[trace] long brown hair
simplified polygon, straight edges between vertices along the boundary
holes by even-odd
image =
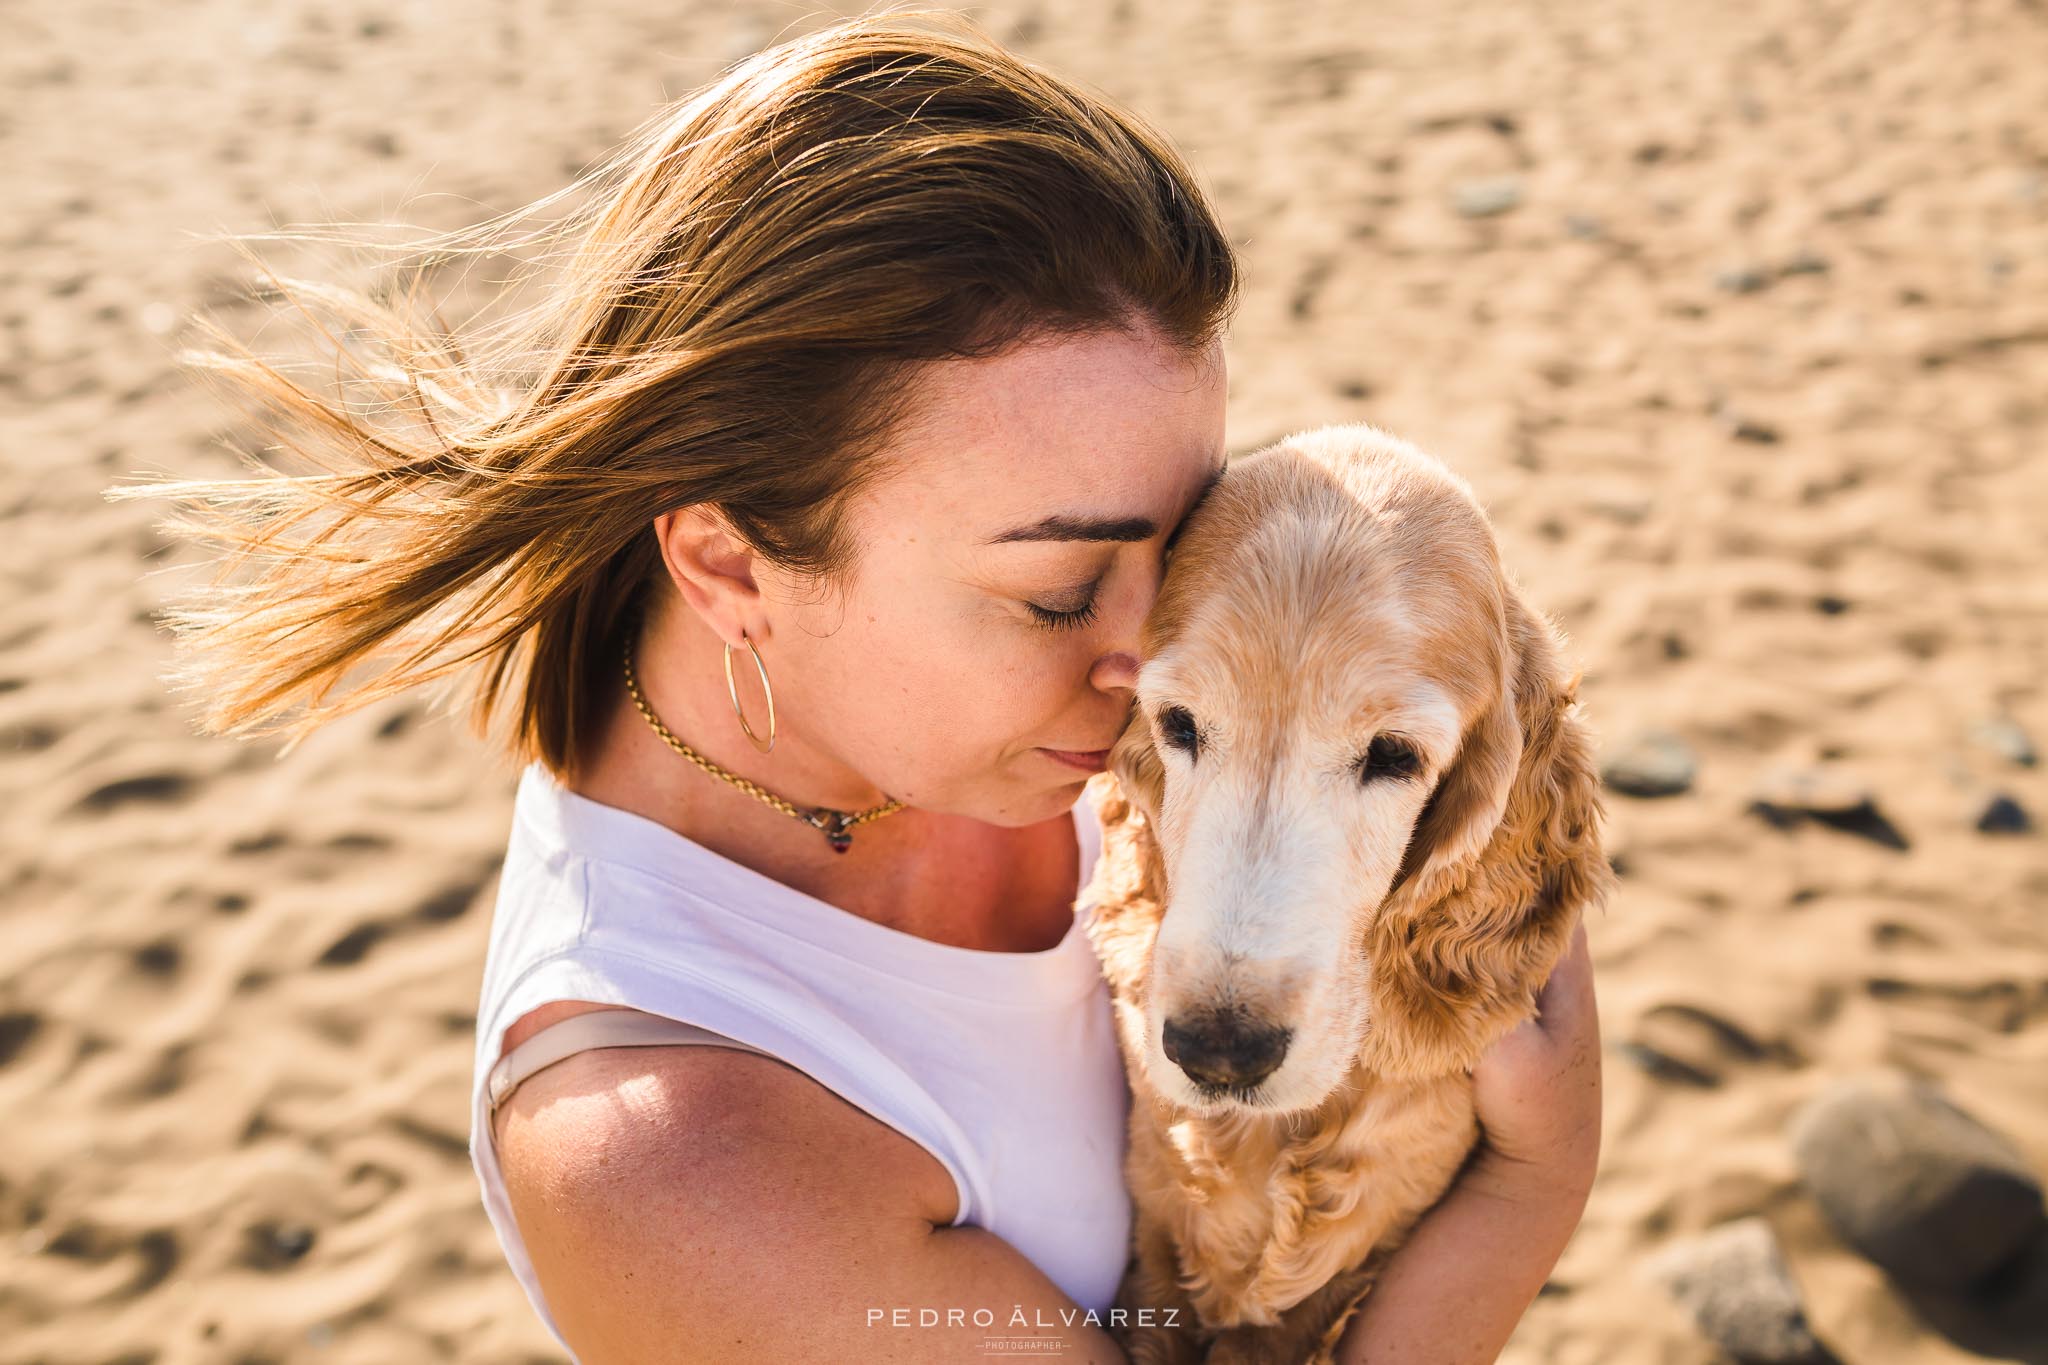
[[[512,749],[567,777],[615,688],[616,658],[645,591],[662,569],[650,522],[677,506],[710,505],[757,554],[824,582],[852,563],[842,508],[868,480],[918,362],[996,352],[1034,335],[1147,323],[1190,350],[1214,338],[1236,300],[1235,255],[1186,164],[1140,119],[1008,53],[962,21],[887,16],[848,21],[758,54],[639,130],[578,185],[588,200],[544,239],[569,245],[545,300],[495,336],[459,337],[405,299],[275,278],[273,295],[309,316],[338,320],[337,372],[373,402],[313,392],[206,322],[211,348],[187,356],[255,405],[317,473],[288,475],[258,462],[258,479],[125,484],[107,496],[176,498],[167,530],[227,549],[210,584],[164,613],[179,646],[172,684],[201,695],[208,732],[300,736],[337,715],[481,661],[471,714],[482,732],[508,691],[517,697]],[[498,246],[521,213],[415,244],[421,266]]]

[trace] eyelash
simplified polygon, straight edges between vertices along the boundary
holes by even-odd
[[[1079,608],[1063,611],[1048,609],[1029,602],[1025,604],[1041,628],[1057,630],[1085,627],[1095,619],[1098,606],[1098,592],[1100,584],[1099,580],[1089,586],[1089,597],[1086,603]]]

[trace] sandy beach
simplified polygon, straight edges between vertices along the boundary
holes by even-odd
[[[1564,0],[1546,4],[1039,0],[976,9],[991,33],[1147,113],[1187,151],[1244,252],[1248,289],[1230,337],[1232,449],[1331,421],[1373,421],[1449,460],[1487,503],[1514,574],[1568,635],[1605,753],[1668,734],[1696,768],[1670,796],[1609,798],[1620,893],[1592,929],[1607,1055],[1603,1170],[1581,1228],[1503,1359],[1514,1365],[1701,1365],[1724,1358],[1643,1267],[1670,1243],[1752,1214],[1774,1229],[1817,1334],[1847,1365],[2048,1360],[2048,1345],[1944,1329],[1836,1234],[1800,1181],[1786,1125],[1832,1079],[1878,1065],[1926,1076],[2048,1173],[2048,774],[2014,742],[2048,735],[2048,12],[2037,3]],[[0,54],[0,162],[8,182],[0,318],[0,1288],[0,1365],[562,1360],[498,1252],[466,1154],[473,1014],[516,772],[425,697],[366,709],[296,748],[204,738],[160,680],[171,650],[155,614],[195,556],[154,529],[162,507],[101,498],[120,479],[231,474],[250,429],[175,365],[192,312],[206,308],[261,349],[289,331],[240,298],[243,266],[208,234],[350,218],[453,227],[552,193],[657,109],[743,55],[834,11],[765,3],[147,4],[15,5]],[[1849,791],[1853,819],[1763,817],[1790,773]]]

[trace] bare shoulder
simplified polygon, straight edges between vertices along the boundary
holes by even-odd
[[[736,1048],[685,1046],[595,1049],[574,1055],[528,1077],[493,1115],[493,1133],[508,1186],[531,1176],[574,1180],[595,1160],[614,1178],[665,1181],[686,1173],[711,1174],[716,1163],[751,1162],[770,1166],[779,1155],[803,1155],[806,1167],[817,1170],[821,1151],[864,1175],[863,1188],[897,1191],[933,1224],[950,1223],[958,1208],[952,1181],[935,1158],[907,1138],[786,1063]],[[560,1000],[529,1011],[504,1032],[501,1055],[563,1018],[620,1007]],[[736,1178],[738,1170],[714,1172]]]
[[[746,1359],[768,1343],[747,1337],[759,1324],[734,1307],[758,1302],[762,1285],[840,1284],[877,1244],[923,1242],[954,1215],[952,1179],[930,1154],[797,1070],[757,1054],[710,1046],[598,1049],[577,1054],[528,1078],[499,1110],[494,1127],[499,1163],[523,1240],[557,1323],[585,1361],[646,1359],[655,1342],[702,1341],[707,1324],[722,1323],[736,1334],[730,1352],[708,1351],[689,1359]]]
[[[1125,1357],[1046,1275],[1000,1236],[972,1224],[952,1228],[958,1197],[944,1166],[924,1148],[789,1065],[754,1053],[711,1045],[598,1049],[578,1053],[527,1078],[497,1111],[492,1132],[512,1209],[552,1317],[584,1365],[711,1364],[772,1359],[792,1365],[884,1357],[903,1362],[951,1362],[981,1354],[987,1326],[968,1317],[907,1331],[891,1315],[930,1305],[1017,1307],[1061,1325],[1051,1334],[1071,1365],[1108,1365]]]

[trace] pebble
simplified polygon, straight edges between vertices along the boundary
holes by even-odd
[[[1502,176],[1487,179],[1463,181],[1455,187],[1453,198],[1457,213],[1468,218],[1479,218],[1499,215],[1517,207],[1522,202],[1522,186],[1520,178],[1515,176]]]
[[[1684,793],[1692,787],[1697,771],[1697,760],[1692,750],[1681,737],[1667,730],[1647,729],[1634,735],[1606,760],[1601,769],[1602,778],[1607,786],[1625,795],[1643,798],[1654,798]]]
[[[2033,767],[2038,763],[2038,755],[2030,737],[2017,721],[2008,716],[1994,715],[1980,719],[1972,729],[1972,736],[1979,744],[2005,760],[2020,766]]]
[[[1815,1336],[1807,1320],[1799,1290],[1768,1222],[1756,1216],[1726,1223],[1667,1247],[1650,1264],[1651,1273],[1691,1315],[1702,1332],[1725,1352],[1747,1365],[1819,1365],[1834,1358]]]
[[[1841,1079],[1812,1099],[1794,1117],[1789,1135],[1804,1182],[1838,1233],[1851,1247],[1903,1281],[1930,1287],[1960,1289],[1980,1282],[2014,1260],[2048,1230],[2040,1184],[2010,1142],[1944,1098],[1930,1083],[1895,1072]]]
[[[1743,294],[1758,292],[1768,287],[1770,280],[1769,274],[1758,266],[1745,264],[1722,269],[1715,274],[1714,281],[1716,287],[1730,293]]]
[[[1757,803],[1800,814],[1847,814],[1875,802],[1870,786],[1847,772],[1824,766],[1804,768],[1783,767],[1769,771],[1758,783],[1753,794]]]
[[[1873,791],[1853,775],[1826,765],[1810,767],[1783,767],[1767,772],[1753,790],[1749,810],[1779,828],[1789,827],[1810,819],[1896,849],[1907,848],[1907,841],[1880,809]]]
[[[2033,823],[2030,814],[2014,797],[2002,792],[1994,792],[1983,798],[1977,809],[1973,823],[1978,832],[1993,834],[2024,834],[2032,831]]]
[[[311,1248],[315,1240],[315,1231],[304,1223],[264,1221],[247,1228],[248,1253],[247,1260],[262,1269],[280,1269],[301,1259]]]
[[[1779,274],[1785,276],[1827,273],[1831,268],[1830,263],[1825,257],[1809,249],[1803,249],[1795,253],[1779,265]]]
[[[1780,432],[1776,427],[1733,411],[1721,413],[1721,422],[1728,435],[1735,440],[1758,444],[1776,444],[1780,439]]]

